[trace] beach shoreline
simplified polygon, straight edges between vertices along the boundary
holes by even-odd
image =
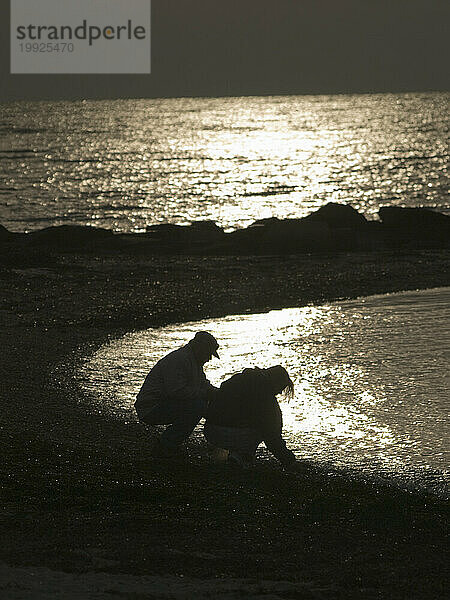
[[[1,434],[5,455],[1,474],[4,482],[6,542],[0,552],[0,561],[17,570],[30,567],[74,574],[90,573],[137,576],[182,577],[206,580],[250,578],[292,583],[301,587],[284,591],[283,597],[340,598],[423,598],[443,595],[445,558],[444,530],[445,506],[442,500],[351,480],[306,466],[303,475],[284,474],[272,460],[258,466],[250,476],[241,477],[210,466],[201,445],[190,443],[188,464],[167,466],[150,460],[148,432],[135,422],[127,423],[99,411],[73,380],[78,361],[104,343],[129,331],[192,320],[318,303],[373,294],[450,285],[448,251],[442,248],[393,251],[261,256],[137,256],[85,253],[56,255],[48,264],[4,266],[0,271],[3,292],[1,340],[5,358],[2,365],[4,400]]]

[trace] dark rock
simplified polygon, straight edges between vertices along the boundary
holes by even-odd
[[[153,238],[157,238],[163,240],[171,240],[180,241],[186,233],[187,227],[179,225],[171,224],[159,224],[155,225],[151,225],[146,227],[146,232],[152,235]]]
[[[29,233],[31,246],[45,246],[55,248],[64,251],[88,249],[98,244],[112,239],[113,235],[112,231],[106,229],[87,226],[69,225],[51,227]]]
[[[0,225],[0,240],[3,240],[10,237],[13,234],[8,230],[2,225]]]
[[[444,228],[450,230],[450,216],[425,208],[416,207],[412,208],[390,206],[379,208],[379,215],[383,224],[388,227],[396,227],[414,229],[431,229]]]
[[[289,219],[283,220],[273,217],[256,221],[245,230],[236,231],[231,234],[235,246],[244,245],[249,251],[253,248],[260,253],[287,253],[325,251],[340,251],[376,247],[380,244],[376,238],[378,233],[371,229],[370,238],[366,238],[365,232],[369,227],[369,222],[351,206],[333,203],[329,203],[307,217],[300,219]]]
[[[218,226],[214,221],[195,221],[190,224],[189,228],[193,231],[206,236],[215,236],[223,234],[223,229]]]
[[[11,267],[20,266],[36,266],[42,263],[46,264],[49,260],[48,253],[37,252],[29,249],[28,244],[28,234],[22,233],[11,232],[0,224],[0,265]]]
[[[282,221],[279,218],[275,217],[268,217],[270,218],[266,218],[254,221],[249,227],[254,227],[270,225],[276,225]],[[299,219],[295,219],[295,221],[299,221]]]
[[[227,235],[235,251],[243,251],[269,254],[290,253],[326,250],[330,248],[330,230],[326,223],[309,223],[302,219],[292,219],[280,220],[276,218],[271,218],[255,222],[246,229],[238,230]]]
[[[450,216],[424,208],[408,208],[391,206],[380,208],[379,215],[384,227],[386,243],[392,247],[405,246],[405,245],[417,247],[447,247],[450,243]]]
[[[224,231],[212,221],[199,221],[191,223],[189,226],[184,225],[164,224],[147,226],[146,231],[153,241],[159,241],[164,244],[186,244],[190,246],[219,243],[223,241]]]
[[[365,251],[381,251],[386,249],[385,237],[383,225],[380,221],[368,221],[364,228],[354,230],[356,241],[356,245],[357,249]]]
[[[303,220],[312,221],[319,221],[327,223],[332,228],[351,228],[349,229],[365,227],[367,223],[367,219],[352,207],[348,205],[330,202],[308,216]]]

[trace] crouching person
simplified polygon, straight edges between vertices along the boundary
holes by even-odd
[[[181,444],[188,438],[202,417],[206,417],[206,409],[210,398],[217,390],[207,379],[203,370],[204,365],[214,356],[219,358],[217,351],[219,345],[214,337],[207,332],[202,331],[196,333],[193,339],[186,345],[173,351],[156,363],[147,376],[137,396],[135,407],[139,420],[149,425],[168,425],[154,446],[152,452],[155,457],[168,458],[177,455]]]
[[[289,468],[296,464],[295,454],[287,448],[282,436],[282,413],[275,395],[283,393],[292,398],[294,386],[286,370],[282,366],[278,365],[266,369],[254,368],[245,369],[222,383],[219,390],[214,396],[209,406],[204,432],[208,442],[212,445],[229,451],[228,462],[246,469],[253,464],[257,447],[263,442],[271,453],[279,460],[283,467]]]

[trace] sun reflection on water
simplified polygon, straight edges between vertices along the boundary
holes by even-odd
[[[7,208],[1,223],[13,231],[64,224],[90,224],[125,232],[145,230],[147,225],[165,222],[186,224],[198,220],[212,220],[227,230],[246,226],[263,217],[301,218],[330,201],[348,203],[372,219],[381,205],[421,205],[446,210],[447,129],[448,97],[445,93],[420,94],[371,94],[363,95],[164,99],[43,103],[13,103],[2,106],[2,134],[0,150],[6,150],[2,166],[5,185],[2,192]]]
[[[206,366],[207,376],[216,385],[233,374],[251,366],[265,367],[279,363],[286,367],[295,384],[295,396],[290,402],[280,399],[284,422],[284,433],[290,446],[298,456],[345,466],[353,466],[366,471],[421,469],[442,480],[449,465],[445,444],[449,432],[445,417],[448,388],[448,354],[443,349],[450,339],[447,316],[450,288],[423,292],[395,294],[316,307],[278,310],[262,314],[230,316],[222,319],[181,324],[129,334],[103,347],[86,361],[80,373],[81,383],[97,400],[102,408],[128,420],[135,418],[132,409],[134,398],[151,366],[169,351],[187,342],[198,329],[208,329],[220,342],[221,361],[214,360]]]

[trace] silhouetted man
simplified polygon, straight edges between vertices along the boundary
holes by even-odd
[[[213,356],[219,358],[217,351],[219,344],[209,332],[199,331],[188,344],[170,353],[156,363],[147,376],[135,402],[135,409],[140,420],[151,425],[169,425],[158,440],[153,449],[154,456],[169,457],[176,454],[181,443],[187,439],[201,419],[206,415],[206,410],[210,396],[217,390],[206,378],[203,367]]]

